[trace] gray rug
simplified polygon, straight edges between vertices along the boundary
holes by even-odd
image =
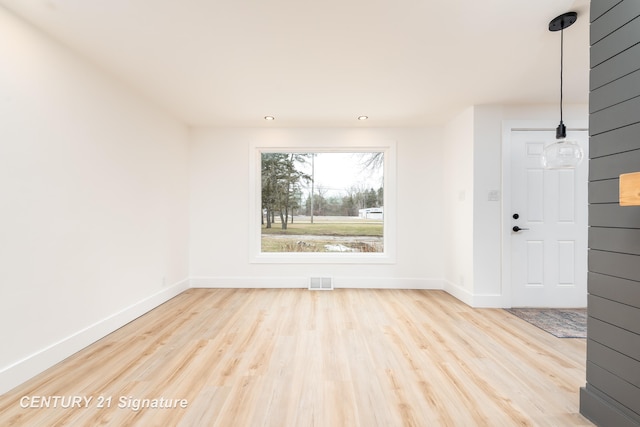
[[[587,309],[562,309],[540,308],[513,308],[505,310],[514,315],[559,338],[587,338]]]

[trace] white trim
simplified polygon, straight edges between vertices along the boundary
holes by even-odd
[[[443,286],[443,290],[445,291],[457,299],[470,306],[473,307],[474,296],[469,290],[449,281],[444,281]]]
[[[504,231],[509,229],[511,225],[511,144],[511,135],[513,131],[554,131],[558,123],[552,120],[537,121],[533,120],[509,120],[502,123],[502,214],[501,222],[502,236],[502,275],[501,279],[502,299],[501,307],[512,307],[511,265],[511,234]],[[566,130],[570,131],[588,131],[588,120],[571,120],[577,125]]]
[[[292,264],[315,264],[319,263],[334,264],[394,264],[396,259],[389,255],[378,253],[342,253],[338,254],[334,253],[304,253],[260,253],[253,256],[250,262],[255,263],[269,263]],[[385,238],[385,248],[387,245]]]
[[[82,329],[65,338],[46,347],[0,370],[0,394],[3,394],[100,339],[104,337],[137,318],[141,316],[188,289],[189,280],[185,279],[148,297]]]
[[[445,280],[443,290],[450,294],[452,296],[471,307],[476,308],[503,308],[502,298],[504,297],[500,294],[496,294],[484,295],[474,294],[467,289]]]
[[[320,144],[302,142],[284,145],[267,142],[249,144],[249,190],[249,212],[259,212],[261,193],[260,166],[262,152],[367,152],[384,151],[384,157],[384,232],[384,253],[379,253],[262,253],[261,249],[260,218],[256,215],[250,215],[249,224],[249,263],[324,264],[394,264],[396,260],[397,219],[396,204],[396,145],[396,141],[348,141],[337,140]]]
[[[215,276],[208,277],[202,276],[200,277],[191,277],[190,282],[190,288],[218,288],[233,289],[260,288],[269,289],[292,288],[308,288],[309,277],[284,276],[280,277],[227,277]]]
[[[267,278],[259,277],[194,277],[190,279],[190,288],[263,288],[267,289],[290,288],[308,288],[309,277],[277,277]],[[380,277],[353,277],[343,276],[341,277],[333,277],[334,285],[335,289],[341,288],[362,289],[408,289],[443,290],[443,281],[439,279],[406,278]]]

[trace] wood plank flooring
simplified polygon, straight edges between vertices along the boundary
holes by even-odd
[[[311,291],[296,289],[191,289],[0,397],[0,425],[5,426],[271,426],[591,426],[579,413],[579,388],[585,384],[585,339],[559,339],[500,309],[472,309],[442,291],[394,290],[357,290]],[[70,408],[68,399],[76,396],[93,400],[87,405]],[[49,408],[21,408],[30,405],[41,406],[38,396],[49,398]],[[54,396],[64,397],[53,409]]]

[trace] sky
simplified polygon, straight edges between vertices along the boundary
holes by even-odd
[[[327,190],[326,196],[337,196],[344,195],[345,189],[354,186],[364,185],[366,189],[372,188],[376,190],[382,186],[383,173],[382,168],[373,171],[367,170],[363,171],[362,161],[360,153],[317,153],[314,160],[315,178],[315,190],[320,186]],[[310,174],[312,170],[309,163],[307,171]]]

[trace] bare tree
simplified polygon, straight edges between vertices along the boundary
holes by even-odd
[[[366,171],[379,170],[383,168],[384,162],[384,152],[367,152],[365,153],[356,153],[359,157],[360,164],[362,168],[362,171]]]
[[[325,187],[321,185],[317,185],[316,188],[316,193],[317,193],[314,197],[317,202],[317,208],[318,215],[322,215],[324,214],[323,210],[323,206],[325,203],[326,199],[325,197],[328,191]]]

